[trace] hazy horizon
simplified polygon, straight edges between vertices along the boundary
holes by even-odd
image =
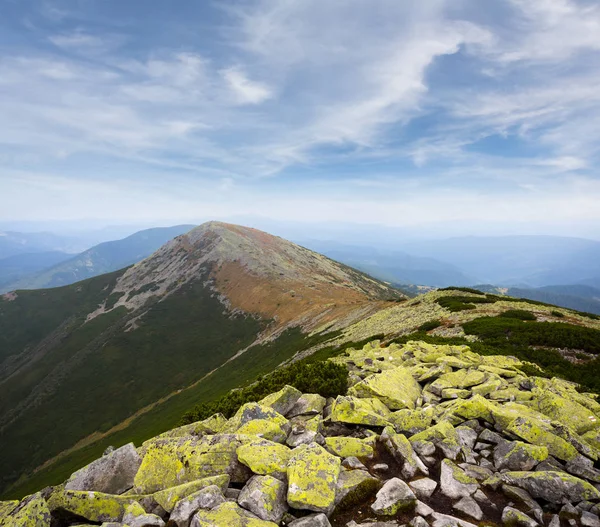
[[[587,0],[430,1],[420,4],[383,0],[281,2],[277,0],[232,0],[216,3],[180,2],[177,6],[143,1],[90,3],[71,0],[1,1],[3,16],[0,25],[0,160],[1,229],[13,225],[69,228],[170,225],[215,219],[252,224],[304,223],[307,234],[330,223],[399,229],[411,236],[540,234],[597,238],[600,231],[600,179],[598,175],[600,135],[600,5]]]

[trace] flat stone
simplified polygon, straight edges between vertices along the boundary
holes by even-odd
[[[201,510],[196,513],[191,523],[191,527],[277,527],[277,524],[273,522],[262,520],[250,512],[240,507],[236,503],[230,502],[226,502],[211,510]]]
[[[452,499],[457,499],[470,496],[476,492],[479,487],[476,479],[469,476],[460,468],[446,458],[441,464],[440,488],[442,493],[446,496]]]
[[[154,493],[152,497],[167,513],[171,513],[178,502],[203,489],[214,485],[218,487],[223,494],[228,487],[230,480],[229,475],[221,475],[201,479],[177,486],[173,487]]]
[[[322,513],[311,515],[295,520],[288,524],[288,527],[332,527],[326,515]]]
[[[269,395],[260,401],[259,404],[270,407],[278,413],[285,416],[294,406],[303,393],[291,386],[287,385],[279,391]]]
[[[416,495],[419,500],[424,500],[430,498],[436,489],[438,485],[438,483],[432,479],[428,478],[422,478],[410,482],[409,486],[413,491]]]
[[[463,513],[472,518],[479,521],[483,518],[483,512],[476,501],[471,497],[464,497],[453,505],[453,509]]]
[[[4,509],[6,516],[0,515],[0,524],[4,527],[50,527],[51,523],[51,511],[41,493],[36,493],[21,500],[17,505],[13,507],[14,503]],[[10,512],[5,511],[10,510]]]
[[[497,446],[494,450],[494,463],[497,470],[507,469],[513,471],[530,471],[539,463],[548,458],[548,449],[544,446],[537,446],[517,441],[507,443],[503,443]]]
[[[402,367],[398,367],[375,374],[369,376],[362,381],[356,384],[348,390],[348,395],[364,398],[376,398],[382,401],[390,410],[410,409],[414,409],[417,401],[421,394],[421,388],[419,384],[413,377],[409,369]]]
[[[318,394],[302,394],[296,402],[285,414],[287,418],[291,418],[302,415],[314,415],[321,414],[326,404],[326,399]]]

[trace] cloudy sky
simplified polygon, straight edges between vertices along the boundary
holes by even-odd
[[[426,224],[461,225],[468,231],[495,225],[517,232],[544,232],[590,236],[600,231],[600,6],[596,0],[213,0],[101,0],[0,0],[0,221],[94,219],[109,222],[174,222],[210,217],[259,216],[292,221],[334,221],[408,227]]]

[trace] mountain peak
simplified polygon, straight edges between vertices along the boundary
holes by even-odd
[[[384,283],[289,241],[253,228],[213,221],[203,224],[174,239],[149,257],[128,269],[116,283],[112,294],[120,298],[108,309],[105,304],[91,314],[90,318],[121,306],[138,310],[149,301],[161,301],[192,282],[199,282],[213,291],[230,311],[245,313],[275,322],[270,329],[277,333],[287,328],[299,326],[309,329],[338,320],[362,316],[374,309],[379,309],[382,301],[405,298],[401,293]]]

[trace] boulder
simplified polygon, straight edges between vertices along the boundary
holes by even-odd
[[[413,410],[405,409],[394,412],[389,416],[389,421],[396,431],[396,432],[411,435],[421,432],[431,426],[434,413],[432,407],[425,409],[419,409]]]
[[[536,499],[542,499],[554,504],[564,504],[572,502],[580,502],[585,500],[596,501],[600,500],[600,491],[588,482],[576,477],[562,472],[552,471],[536,472],[508,472],[499,474],[498,476],[502,482],[527,490],[530,495]]]
[[[284,430],[280,423],[273,420],[256,419],[248,422],[241,426],[236,432],[238,434],[249,435],[279,443],[285,443],[288,433],[287,428]]]
[[[494,450],[494,464],[497,470],[507,469],[513,471],[528,471],[532,469],[539,463],[548,458],[548,449],[544,446],[537,446],[517,441],[501,443]]]
[[[418,474],[426,476],[429,475],[428,469],[414,451],[410,441],[402,434],[389,433],[389,429],[387,427],[382,435],[382,439],[387,449],[392,455],[397,460],[402,464],[401,472],[404,479],[411,480]]]
[[[262,520],[250,512],[240,507],[236,503],[230,502],[226,502],[210,510],[200,510],[195,514],[191,523],[191,527],[277,527],[277,524],[273,522]]]
[[[260,405],[270,407],[278,413],[285,416],[292,408],[302,395],[302,392],[291,386],[287,385],[279,391],[269,395],[260,401],[259,402]]]
[[[299,519],[294,520],[288,524],[288,527],[332,527],[326,515],[322,513],[310,515]]]
[[[215,485],[210,485],[196,492],[177,502],[169,518],[169,527],[189,527],[192,517],[198,510],[202,509],[209,510],[214,508],[225,502],[225,497],[223,496],[222,489]]]
[[[538,523],[524,513],[513,507],[508,506],[503,509],[502,515],[502,521],[505,526],[510,527],[538,527]]]
[[[315,417],[309,418],[306,416],[299,416],[293,419],[291,430],[287,438],[286,443],[290,447],[294,448],[303,444],[308,444],[316,441],[320,434],[322,426],[322,420],[320,415],[316,415]]]
[[[461,499],[453,505],[453,509],[466,515],[478,521],[483,520],[483,512],[477,502],[472,497],[468,496]]]
[[[222,493],[227,489],[230,479],[228,475],[221,475],[201,479],[177,486],[165,489],[157,492],[152,495],[153,499],[167,512],[170,513],[179,501],[192,495],[205,488],[216,485]]]
[[[369,376],[349,389],[348,395],[364,398],[378,398],[391,410],[410,409],[414,409],[417,401],[421,394],[421,388],[419,384],[413,377],[409,369],[403,367],[399,367],[374,374]]]
[[[428,478],[422,478],[410,482],[409,485],[416,495],[419,500],[424,500],[430,498],[436,489],[438,484],[435,480]]]
[[[23,499],[21,502],[4,502],[0,502],[0,505],[9,503],[0,509],[0,524],[4,527],[50,527],[51,523],[51,512],[41,493],[37,493]]]
[[[337,481],[339,476],[341,460],[337,457],[330,454],[315,442],[309,445],[302,445],[293,450],[288,466],[288,477],[289,481],[287,499],[289,505],[294,508],[311,510],[317,512],[330,513],[334,507]]]
[[[373,447],[374,439],[370,438],[363,439],[350,437],[345,437],[329,437],[325,438],[325,448],[331,453],[343,458],[352,457],[365,458],[372,457],[374,453]]]
[[[318,394],[302,394],[297,400],[293,406],[285,413],[286,417],[291,418],[302,415],[314,415],[321,414],[326,404],[326,399]]]
[[[282,415],[269,406],[262,405],[255,402],[249,402],[240,407],[234,416],[229,421],[226,430],[231,433],[236,432],[244,425],[254,420],[270,421],[289,432],[290,426],[288,420]]]
[[[257,439],[249,442],[241,446],[237,449],[237,454],[239,461],[248,467],[253,473],[261,475],[271,475],[283,480],[286,476],[288,464],[292,451],[286,446],[266,440]]]
[[[152,514],[148,514],[138,502],[134,502],[127,506],[126,506],[123,517],[123,523],[129,527],[165,527],[165,522],[159,516]]]
[[[531,444],[546,447],[550,455],[559,459],[566,461],[572,460],[578,456],[577,449],[568,442],[551,431],[547,425],[540,421],[524,416],[515,418],[506,428],[506,431],[518,437]]]
[[[64,514],[77,516],[92,522],[121,522],[126,508],[137,500],[135,496],[119,496],[91,491],[83,491],[61,490],[51,494],[47,501],[50,510],[52,514]]]
[[[336,486],[335,501],[335,510],[343,510],[354,505],[366,502],[369,498],[377,492],[381,486],[381,480],[372,476],[365,470],[341,470]]]
[[[65,489],[70,490],[85,490],[96,491],[111,494],[121,494],[133,487],[135,476],[141,464],[142,460],[132,442],[107,454],[75,472],[66,482]]]
[[[287,489],[285,483],[271,476],[254,476],[248,482],[238,497],[238,504],[245,509],[255,514],[260,519],[279,523],[288,508],[286,500],[286,493]]]
[[[377,492],[375,501],[371,506],[372,511],[378,515],[393,515],[401,511],[408,511],[414,509],[417,503],[417,499],[414,493],[406,483],[398,478],[392,478],[385,483],[381,489]]]
[[[330,419],[335,422],[364,425],[369,426],[387,426],[390,413],[389,409],[378,399],[372,398],[360,398],[348,396],[338,396],[333,404]]]
[[[452,499],[457,499],[470,496],[478,490],[479,486],[476,479],[466,474],[463,470],[448,459],[444,459],[441,464],[440,487],[441,492],[446,496]]]

